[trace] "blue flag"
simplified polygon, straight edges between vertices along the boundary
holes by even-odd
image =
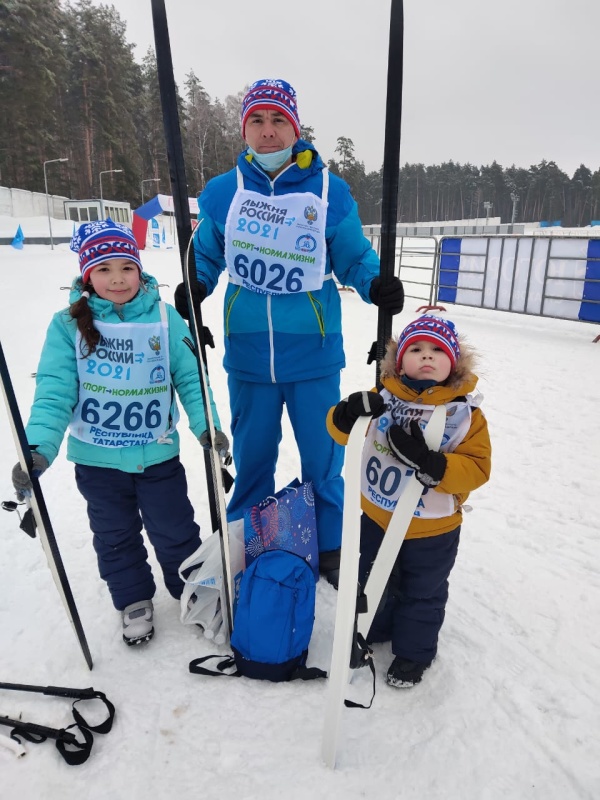
[[[14,238],[11,244],[15,249],[23,250],[24,235],[21,227],[19,223],[19,225]]]

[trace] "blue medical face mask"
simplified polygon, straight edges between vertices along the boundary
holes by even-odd
[[[248,145],[248,150],[262,169],[269,173],[277,171],[279,169],[291,158],[293,144],[288,147],[279,151],[268,153],[258,153]]]

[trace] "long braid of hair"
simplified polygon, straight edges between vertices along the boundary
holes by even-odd
[[[70,306],[70,315],[76,322],[81,335],[81,342],[80,346],[82,358],[85,358],[94,353],[100,340],[100,332],[95,328],[94,324],[92,311],[88,302],[88,297],[85,293],[93,293],[93,288],[90,282],[83,285],[83,296]]]

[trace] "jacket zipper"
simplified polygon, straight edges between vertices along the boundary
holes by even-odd
[[[267,294],[267,316],[269,336],[270,358],[270,371],[272,383],[276,383],[275,367],[274,362],[274,335],[272,318],[271,295]],[[274,185],[275,179],[269,180],[271,191],[271,196],[275,196]]]
[[[276,383],[275,367],[274,362],[274,334],[272,317],[271,296],[269,293],[267,296],[267,318],[269,338],[269,342],[270,356],[269,360],[270,368],[270,374],[272,383]],[[266,176],[270,187],[270,196],[275,196],[275,189],[274,184],[275,180],[289,168],[290,164],[272,180]],[[256,166],[257,171],[261,172]]]

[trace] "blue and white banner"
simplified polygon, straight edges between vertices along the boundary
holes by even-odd
[[[438,301],[545,316],[600,322],[600,239],[549,237],[443,237],[441,250]]]

